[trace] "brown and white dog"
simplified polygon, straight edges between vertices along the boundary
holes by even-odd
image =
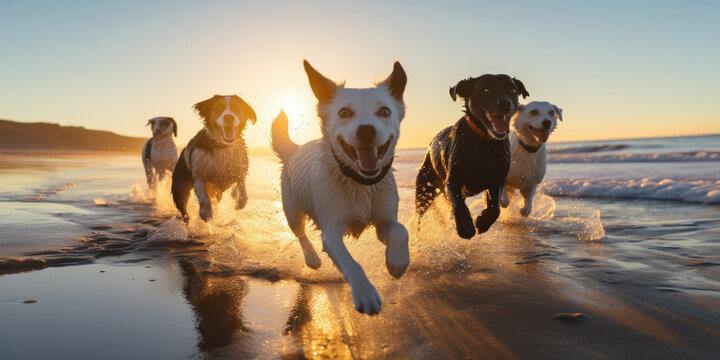
[[[184,220],[188,221],[187,204],[191,188],[194,188],[200,206],[199,215],[202,220],[207,221],[213,217],[211,199],[219,202],[224,191],[234,185],[232,195],[236,201],[235,209],[241,209],[246,205],[247,197],[245,182],[249,164],[247,148],[242,134],[248,119],[254,124],[257,120],[255,112],[244,100],[235,95],[226,96],[216,95],[194,105],[205,125],[190,141],[181,153],[173,174],[172,191],[174,201]]]
[[[143,147],[142,154],[142,162],[144,166],[148,186],[154,189],[156,181],[162,181],[167,171],[172,172],[175,167],[178,156],[177,148],[173,140],[173,136],[177,137],[177,124],[173,118],[169,117],[156,117],[148,120],[147,125],[151,126],[152,133],[152,137],[146,141]]]
[[[509,195],[514,195],[515,190],[519,190],[524,200],[519,213],[523,216],[529,216],[532,210],[532,203],[537,187],[543,179],[546,171],[547,151],[545,144],[549,136],[557,126],[557,120],[562,121],[562,110],[557,106],[545,101],[534,101],[524,105],[520,105],[512,120],[512,132],[510,136],[510,144],[511,160],[510,169],[505,180],[505,189],[502,196],[501,205],[506,208],[510,203]]]

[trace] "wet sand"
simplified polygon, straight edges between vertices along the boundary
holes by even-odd
[[[432,221],[411,232],[411,266],[405,276],[395,281],[384,269],[382,247],[371,231],[347,244],[383,297],[383,310],[377,317],[356,313],[349,289],[324,253],[319,272],[304,267],[298,244],[285,228],[275,186],[258,186],[247,208],[209,227],[192,222],[187,229],[161,203],[122,191],[126,179],[113,172],[112,179],[82,182],[38,200],[6,199],[3,204],[8,210],[18,205],[72,206],[80,210],[70,216],[72,228],[54,228],[64,231],[56,246],[0,258],[0,332],[0,357],[5,358],[322,358],[621,359],[715,359],[720,351],[720,259],[715,241],[695,242],[681,239],[712,239],[720,218],[715,207],[701,208],[661,202],[613,202],[540,199],[536,221],[505,217],[486,234],[468,241],[456,238],[441,206]],[[402,188],[401,221],[411,223],[411,191]],[[82,174],[107,173],[106,165],[93,163]],[[581,210],[603,209],[602,226],[587,212],[577,213]],[[675,218],[657,223],[653,214],[673,211]],[[256,159],[255,172],[277,167]],[[263,177],[251,172],[251,186],[264,182]],[[11,262],[20,259],[29,262],[25,268]],[[317,247],[317,231],[309,233]],[[579,319],[563,314],[581,313]],[[31,189],[18,185],[18,193]]]

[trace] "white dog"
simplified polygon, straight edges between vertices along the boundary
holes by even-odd
[[[172,137],[177,135],[177,124],[173,118],[169,117],[156,117],[148,120],[147,125],[151,126],[152,137],[146,141],[143,147],[142,154],[142,160],[145,170],[147,183],[150,188],[154,188],[156,180],[162,181],[167,171],[173,172],[178,156],[178,151]]]
[[[397,220],[399,198],[396,183],[391,169],[401,121],[405,112],[403,97],[407,77],[398,61],[389,77],[372,88],[362,89],[351,89],[325,78],[305,61],[304,66],[312,89],[318,101],[317,107],[323,138],[298,146],[289,139],[287,117],[282,112],[272,124],[272,147],[283,163],[281,178],[283,207],[289,226],[300,242],[307,266],[317,270],[322,263],[305,234],[306,216],[321,229],[323,249],[342,273],[351,288],[356,309],[361,313],[376,314],[381,310],[381,298],[361,267],[351,256],[342,240],[345,235],[357,237],[369,226],[375,226],[378,239],[386,245],[386,266],[391,275],[399,279],[409,264],[408,232]]]
[[[532,201],[538,186],[543,179],[546,171],[547,151],[545,144],[549,136],[556,127],[558,118],[562,122],[562,109],[548,102],[533,101],[525,105],[520,105],[513,118],[511,126],[513,131],[510,136],[511,156],[511,162],[510,169],[505,181],[505,190],[502,197],[501,205],[506,208],[510,202],[509,195],[514,195],[515,190],[519,190],[524,200],[523,205],[520,212],[522,216],[529,216],[532,210]]]

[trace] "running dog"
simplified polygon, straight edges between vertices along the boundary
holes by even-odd
[[[386,265],[390,274],[396,278],[402,276],[409,264],[408,234],[404,226],[397,221],[399,195],[391,167],[398,138],[400,125],[405,113],[403,94],[407,79],[403,69],[397,61],[389,77],[370,88],[360,89],[348,88],[323,76],[305,60],[304,66],[313,92],[318,101],[317,110],[323,137],[300,146],[290,140],[288,132],[288,119],[282,111],[272,124],[272,146],[282,163],[281,186],[283,207],[289,226],[300,242],[307,266],[316,269],[320,267],[321,261],[305,233],[306,218],[310,218],[321,230],[323,248],[349,283],[356,308],[360,313],[377,314],[381,309],[381,298],[361,267],[351,256],[342,240],[346,234],[357,238],[368,226],[374,226],[379,240],[386,245]]]
[[[416,213],[419,221],[440,192],[444,193],[451,203],[458,236],[467,239],[472,238],[476,232],[485,233],[500,215],[500,197],[504,182],[510,166],[510,155],[508,138],[509,120],[517,109],[519,95],[525,97],[530,96],[522,82],[507,75],[487,75],[463,80],[456,85],[450,88],[450,95],[454,102],[458,96],[463,99],[465,115],[452,126],[446,128],[436,135],[431,144],[416,179]],[[471,214],[465,202],[465,198],[477,195],[485,191],[487,206],[475,220],[474,225]]]
[[[510,195],[514,195],[515,190],[519,190],[524,200],[519,213],[523,216],[529,216],[532,210],[532,203],[537,187],[543,179],[546,171],[547,151],[545,144],[549,136],[557,126],[557,120],[562,121],[562,109],[548,102],[541,102],[536,101],[519,106],[511,125],[512,131],[510,138],[511,166],[505,181],[505,190],[502,197],[501,205],[506,208],[510,202]]]
[[[224,191],[234,185],[232,195],[236,202],[235,209],[242,209],[246,205],[247,197],[245,181],[249,167],[248,151],[242,134],[249,119],[254,125],[257,119],[255,112],[243,99],[234,95],[226,96],[216,95],[194,105],[194,109],[200,114],[205,126],[190,141],[181,153],[172,177],[172,193],[174,201],[184,220],[188,221],[187,206],[190,191],[193,187],[199,203],[199,217],[207,223],[213,216],[211,200],[220,201]]]
[[[156,117],[148,120],[146,127],[151,125],[152,137],[147,140],[142,149],[142,161],[145,171],[147,183],[150,188],[154,188],[157,181],[163,181],[167,171],[172,172],[175,167],[178,157],[177,148],[173,140],[173,136],[177,137],[177,123],[172,117]]]

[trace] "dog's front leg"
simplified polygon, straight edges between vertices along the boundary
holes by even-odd
[[[379,240],[386,245],[386,266],[389,272],[393,277],[398,278],[402,276],[406,270],[410,262],[408,242],[408,233],[405,227],[401,224],[395,221],[381,224],[376,224],[376,232]]]
[[[329,228],[321,226],[323,249],[341,272],[346,280],[350,285],[355,307],[359,312],[372,315],[380,312],[381,306],[381,299],[375,287],[371,284],[362,268],[352,257],[344,244],[343,239],[345,228]]]
[[[447,188],[446,192],[449,200],[452,206],[453,214],[456,224],[456,231],[461,238],[468,239],[472,238],[475,234],[475,227],[473,226],[473,222],[471,214],[465,202],[465,200],[462,194],[462,185],[450,175],[447,181]],[[448,173],[453,174],[449,170]]]
[[[247,195],[245,181],[246,180],[242,179],[237,182],[232,192],[232,197],[236,200],[235,209],[238,210],[242,209],[246,206],[248,198]]]
[[[199,180],[195,180],[194,187],[195,193],[198,199],[199,205],[199,215],[201,219],[207,222],[213,217],[213,212],[210,198],[207,192],[205,182]]]
[[[520,210],[520,214],[525,217],[529,216],[532,211],[532,202],[536,191],[537,185],[534,185],[528,188],[522,189],[521,188],[520,192],[523,197],[524,201],[523,202],[523,206]]]
[[[487,231],[492,226],[500,214],[500,201],[502,189],[502,184],[489,188],[486,192],[486,198],[487,208],[483,210],[481,214],[476,218],[475,223],[479,234]]]
[[[511,189],[509,189],[506,184],[501,191],[501,205],[503,208],[507,208],[510,204],[510,199],[509,194],[513,191],[515,190]]]

